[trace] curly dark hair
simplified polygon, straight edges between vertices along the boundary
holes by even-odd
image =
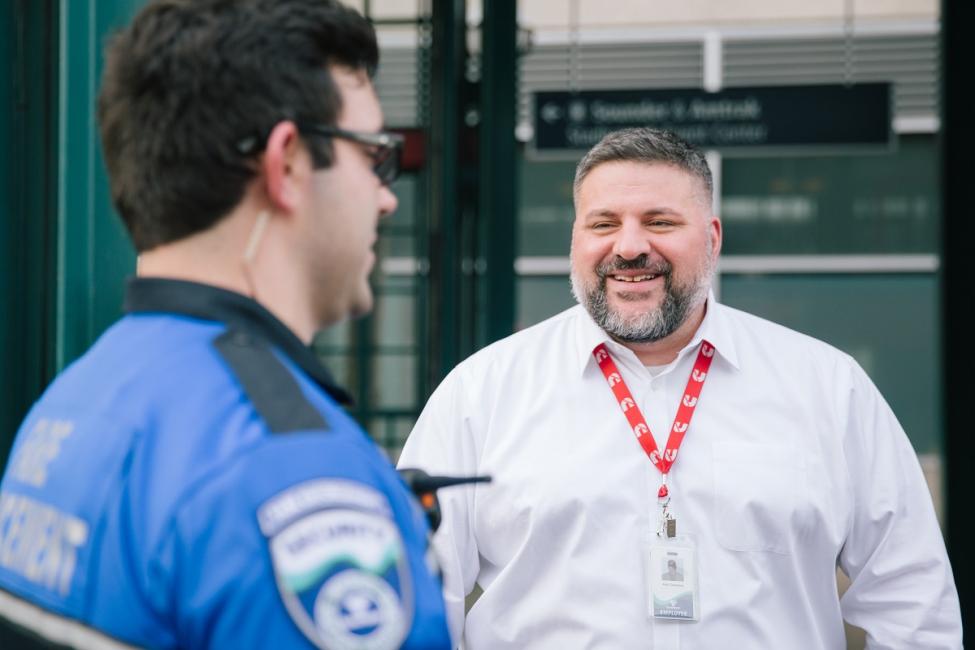
[[[228,213],[241,199],[256,170],[254,156],[276,123],[286,119],[334,125],[341,109],[341,96],[327,68],[332,63],[364,71],[372,78],[379,59],[374,27],[360,14],[334,0],[155,0],[142,9],[130,25],[111,40],[98,101],[98,118],[113,200],[139,252],[206,230]],[[333,160],[328,142],[308,142],[316,166],[327,167]]]

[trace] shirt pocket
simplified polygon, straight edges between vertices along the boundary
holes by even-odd
[[[798,450],[782,445],[719,442],[713,444],[713,480],[714,533],[719,544],[730,550],[790,554],[790,538],[797,534],[802,520],[802,507],[806,494],[807,478]]]

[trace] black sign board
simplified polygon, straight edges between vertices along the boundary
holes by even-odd
[[[538,153],[587,150],[610,131],[628,127],[647,126],[672,130],[689,142],[703,148],[724,150],[778,146],[887,146],[891,141],[891,85],[887,83],[862,83],[854,85],[828,85],[739,87],[713,92],[696,89],[594,91],[574,92],[536,92],[535,97],[535,149]]]

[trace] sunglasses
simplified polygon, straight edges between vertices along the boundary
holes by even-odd
[[[401,169],[401,155],[404,143],[404,137],[399,134],[383,131],[375,133],[352,131],[326,125],[298,122],[298,129],[302,134],[344,139],[354,142],[363,146],[373,162],[373,171],[383,185],[388,186],[399,176]]]

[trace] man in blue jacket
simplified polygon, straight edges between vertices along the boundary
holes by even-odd
[[[158,0],[149,4],[111,44],[97,110],[114,202],[139,253],[138,277],[127,286],[126,314],[52,384],[27,416],[18,434],[0,491],[0,647],[26,641],[83,648],[157,647],[162,648],[449,648],[440,583],[426,565],[428,529],[421,511],[389,464],[340,406],[349,400],[307,346],[317,330],[372,308],[368,282],[378,221],[397,207],[388,185],[398,173],[400,139],[382,131],[382,114],[371,81],[379,57],[373,28],[360,15],[332,0]]]

